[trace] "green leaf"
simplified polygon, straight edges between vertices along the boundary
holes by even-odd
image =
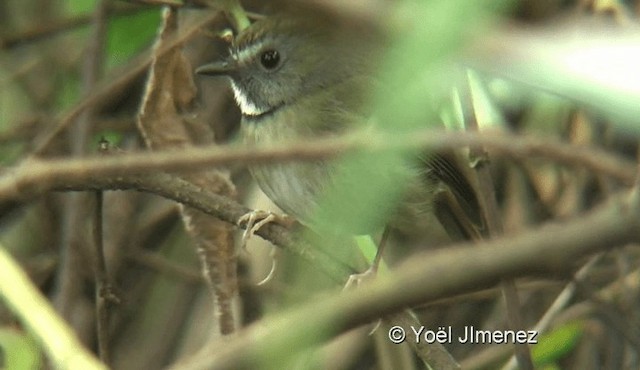
[[[65,9],[69,15],[79,15],[89,13],[93,11],[96,5],[97,1],[95,0],[65,0]]]
[[[434,102],[450,94],[451,61],[472,34],[483,31],[494,17],[493,7],[505,1],[422,1],[408,0],[402,2],[390,17],[392,26],[397,27],[391,46],[387,51],[379,75],[383,88],[377,90],[373,98],[374,116],[372,120],[378,131],[391,135],[413,131],[440,124]],[[411,180],[414,153],[399,151],[388,151],[376,153],[354,153],[345,157],[336,179],[334,191],[321,200],[315,224],[333,232],[353,232],[363,234],[373,232],[382,228]]]
[[[150,9],[133,14],[116,17],[111,19],[109,26],[107,45],[107,65],[109,68],[119,65],[128,60],[146,46],[150,44],[155,35],[161,19],[159,9]]]
[[[532,356],[535,364],[540,367],[546,365],[551,364],[565,357],[568,353],[572,352],[582,336],[584,329],[584,325],[582,321],[568,323],[541,337],[538,343],[532,349]]]
[[[0,327],[0,367],[3,369],[19,369],[28,370],[41,368],[42,360],[42,355],[35,341],[29,335],[20,332],[12,328],[6,327]]]

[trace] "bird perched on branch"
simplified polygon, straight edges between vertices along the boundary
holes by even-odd
[[[287,12],[261,19],[240,33],[233,41],[228,57],[197,69],[197,73],[212,76],[228,76],[236,101],[242,113],[241,137],[249,145],[266,145],[340,135],[369,126],[374,108],[371,102],[374,91],[380,88],[376,75],[387,44],[383,33],[367,24],[342,19],[337,15],[305,11]],[[369,211],[390,209],[379,219],[391,229],[417,228],[423,215],[434,210],[447,230],[463,238],[468,238],[478,231],[477,203],[472,189],[450,155],[438,154],[419,155],[415,152],[408,161],[397,162],[408,175],[402,183],[393,185],[402,189],[399,203],[387,208],[385,194],[377,194],[376,203],[379,199],[381,204],[367,204]],[[360,173],[340,159],[305,162],[287,162],[250,166],[250,172],[264,193],[285,212],[313,228],[317,225],[315,216],[323,205],[359,209],[357,202],[363,187]],[[355,234],[369,233],[382,226],[376,222],[357,223],[356,216],[344,218],[336,228],[349,224],[345,231]],[[374,177],[393,177],[397,168],[377,173],[378,167],[369,163],[380,156],[359,156],[349,164],[357,169],[367,167]],[[339,186],[346,187],[347,203],[331,204],[329,194]],[[460,215],[471,214],[472,222],[460,221]],[[392,128],[393,122],[377,122]]]

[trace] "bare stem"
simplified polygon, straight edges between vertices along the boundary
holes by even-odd
[[[490,237],[495,237],[503,234],[503,223],[500,215],[499,208],[495,194],[495,188],[490,170],[488,153],[482,146],[471,146],[469,152],[470,160],[474,167],[478,182],[478,197]],[[525,328],[520,309],[520,303],[515,282],[511,279],[506,279],[501,282],[503,295],[505,299],[508,322],[511,330],[521,330]],[[472,93],[467,74],[465,69],[464,78],[459,85],[459,91],[464,123],[467,130],[474,132],[480,132],[474,107]],[[520,368],[524,370],[533,370],[534,368],[529,348],[526,343],[515,343],[516,357]]]

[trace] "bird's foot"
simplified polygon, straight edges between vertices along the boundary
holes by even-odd
[[[343,289],[344,290],[348,290],[354,287],[357,287],[368,281],[372,280],[376,277],[378,268],[377,264],[372,266],[368,268],[365,272],[357,274],[350,275]]]
[[[260,286],[261,286],[266,284],[272,280],[275,275],[275,273],[277,269],[278,264],[277,253],[277,249],[275,246],[271,246],[271,250],[269,254],[271,258],[271,262],[272,262],[270,270],[267,275],[266,277],[265,277],[255,285]]]
[[[373,265],[362,273],[350,275],[342,291],[348,290],[352,288],[360,286],[362,284],[372,280],[376,277],[377,273],[377,265]],[[381,319],[377,319],[372,325],[368,335],[373,335],[381,325],[382,321]]]
[[[240,226],[244,225],[245,229],[242,238],[242,247],[245,251],[248,240],[261,228],[268,223],[276,223],[288,228],[290,228],[295,222],[295,220],[286,214],[277,214],[270,211],[254,210],[240,217],[237,223]]]

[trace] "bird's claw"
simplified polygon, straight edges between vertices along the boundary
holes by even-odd
[[[293,225],[295,221],[290,217],[284,214],[282,215],[276,214],[270,211],[254,210],[240,217],[237,223],[240,226],[244,225],[245,230],[244,230],[241,243],[242,249],[246,251],[247,242],[256,232],[266,224],[274,222],[286,227],[289,227]],[[270,271],[266,277],[256,285],[263,285],[270,281],[274,275],[277,267],[277,261],[275,253],[275,249],[274,248],[270,254],[272,258],[272,265]]]
[[[348,290],[352,288],[357,287],[366,282],[372,280],[376,277],[377,273],[377,266],[373,265],[362,273],[350,275],[342,291]],[[381,319],[377,319],[373,324],[371,329],[368,334],[370,336],[374,334],[381,325],[382,321]]]
[[[246,250],[246,246],[249,239],[261,228],[266,224],[274,222],[286,227],[290,227],[294,221],[292,218],[285,214],[281,215],[269,211],[253,210],[240,217],[237,223],[240,226],[244,225],[245,229],[242,238],[242,248]]]
[[[366,282],[372,280],[376,277],[377,273],[377,266],[372,265],[372,266],[362,273],[350,275],[343,289],[344,290],[348,290],[354,287],[357,287]]]
[[[270,270],[266,277],[256,284],[257,286],[261,286],[266,284],[272,280],[275,275],[275,273],[277,269],[278,263],[277,265],[276,249],[277,248],[272,246],[271,253],[270,251],[270,256],[272,260],[272,262]]]

